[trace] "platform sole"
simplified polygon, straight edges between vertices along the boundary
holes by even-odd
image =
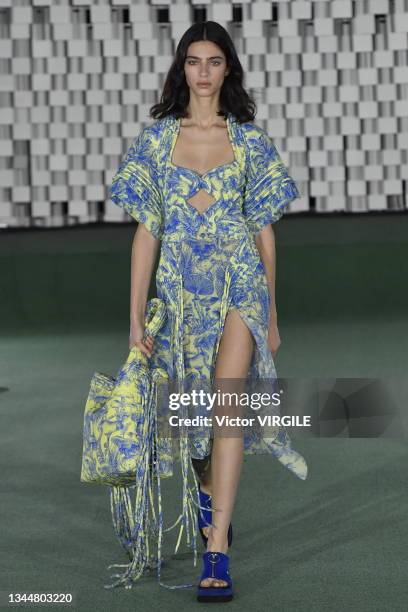
[[[233,600],[233,592],[232,587],[198,587],[197,592],[197,601],[206,603],[210,603],[227,602]]]

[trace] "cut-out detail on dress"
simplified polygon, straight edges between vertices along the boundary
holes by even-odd
[[[217,200],[207,191],[201,187],[194,195],[185,201],[196,210],[200,214],[204,214],[212,205],[216,203]]]

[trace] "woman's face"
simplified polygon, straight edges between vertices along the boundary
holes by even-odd
[[[189,45],[186,56],[184,67],[187,84],[195,95],[201,97],[208,97],[213,95],[220,90],[225,77],[229,71],[227,66],[226,57],[222,51],[216,44],[209,41],[199,41]]]

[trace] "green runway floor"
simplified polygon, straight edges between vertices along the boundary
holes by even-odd
[[[0,233],[0,268],[2,291],[0,298],[1,514],[1,595],[10,592],[72,592],[76,602],[70,609],[84,611],[128,611],[203,609],[204,604],[196,604],[194,588],[168,591],[157,585],[155,574],[145,577],[130,589],[104,590],[116,568],[107,570],[109,564],[127,562],[112,528],[107,488],[80,483],[83,412],[92,374],[96,371],[114,374],[128,353],[128,292],[131,239],[136,225],[125,226]],[[212,607],[216,609],[292,612],[405,611],[407,607],[408,493],[408,443],[405,429],[399,438],[298,438],[293,443],[308,461],[309,477],[305,482],[298,479],[271,456],[246,456],[234,516],[234,541],[230,550],[231,570],[236,594],[233,602]],[[408,251],[408,217],[397,215],[326,218],[285,218],[277,225],[278,261],[277,297],[282,344],[275,360],[280,376],[321,377],[405,377],[407,372],[408,307],[407,273]],[[176,529],[166,539],[162,579],[167,583],[196,582],[202,566],[193,567],[190,553],[171,558]],[[174,494],[180,481],[178,475],[162,482],[168,525],[180,513]]]

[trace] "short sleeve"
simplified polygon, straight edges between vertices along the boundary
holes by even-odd
[[[158,176],[156,156],[157,138],[151,127],[145,127],[133,142],[120,164],[109,188],[109,196],[112,201],[119,206],[140,223],[144,224],[156,239],[162,239],[164,225],[162,201],[160,189],[158,183]]]
[[[262,230],[265,225],[278,221],[282,216],[287,205],[295,199],[301,197],[297,184],[289,174],[274,144],[265,131],[258,126],[251,124],[250,128],[245,131],[247,154],[247,181],[244,195],[243,212],[247,225],[251,232],[256,234]]]

